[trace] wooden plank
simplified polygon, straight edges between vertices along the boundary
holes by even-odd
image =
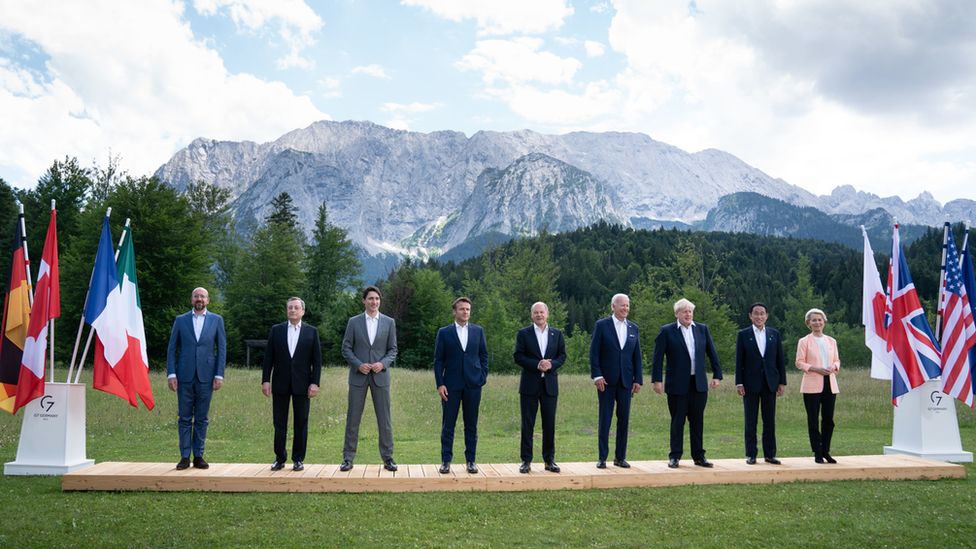
[[[713,460],[715,467],[708,469],[687,464],[675,469],[668,468],[665,461],[637,461],[628,469],[614,468],[596,469],[594,462],[569,462],[561,464],[562,473],[545,472],[543,464],[534,465],[530,474],[519,474],[517,463],[482,464],[478,474],[467,474],[464,464],[453,464],[451,473],[442,475],[435,464],[403,464],[397,473],[384,475],[381,465],[358,466],[346,473],[338,471],[338,464],[311,464],[298,473],[289,468],[274,472],[265,464],[212,464],[208,470],[190,469],[177,471],[172,463],[140,463],[104,462],[63,475],[62,490],[106,490],[256,492],[402,492],[547,490],[717,484],[753,484],[809,481],[938,479],[943,478],[965,478],[966,470],[964,466],[903,455],[885,456],[838,456],[838,464],[817,464],[809,457],[782,458],[783,464],[778,466],[762,463],[747,466],[742,459]]]

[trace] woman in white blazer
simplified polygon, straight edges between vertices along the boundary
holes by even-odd
[[[798,341],[795,366],[804,372],[800,387],[806,409],[809,437],[816,463],[837,463],[830,453],[830,444],[834,426],[833,420],[836,396],[839,392],[836,375],[840,367],[840,362],[836,340],[822,333],[827,321],[825,314],[821,309],[809,309],[805,316],[806,324],[812,332]]]

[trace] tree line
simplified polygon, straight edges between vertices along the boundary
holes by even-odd
[[[829,320],[827,332],[838,339],[845,366],[868,366],[869,358],[860,324],[862,253],[842,246],[813,240],[671,229],[640,230],[602,223],[570,232],[513,240],[462,262],[404,261],[377,283],[384,293],[381,310],[397,321],[400,367],[431,368],[436,329],[452,321],[450,301],[462,294],[473,300],[472,321],[485,327],[492,371],[517,371],[511,357],[517,329],[530,323],[529,309],[536,300],[549,303],[551,324],[566,330],[569,371],[587,372],[590,333],[597,318],[608,315],[611,296],[619,291],[632,297],[631,317],[641,328],[644,355],[649,359],[658,327],[673,321],[672,303],[682,296],[696,303],[696,320],[710,325],[724,366],[732,369],[735,331],[748,325],[747,307],[756,300],[766,303],[770,314],[769,324],[782,330],[788,347],[807,333],[802,314],[814,306],[825,310]],[[24,205],[31,256],[40,258],[51,199],[57,200],[63,311],[56,338],[58,362],[68,362],[90,277],[102,218],[111,205],[110,224],[117,239],[126,218],[131,218],[151,367],[162,368],[173,318],[188,309],[191,289],[201,285],[211,290],[211,309],[226,316],[229,360],[243,364],[246,340],[264,340],[272,324],[283,321],[287,297],[303,296],[308,306],[305,321],[319,327],[326,361],[341,365],[340,345],[347,318],[362,311],[358,290],[363,283],[358,252],[345,231],[329,221],[327,204],[319,204],[315,225],[308,235],[298,224],[295,205],[287,192],[275,196],[267,217],[250,233],[238,230],[230,214],[229,191],[199,182],[180,192],[153,177],[135,177],[117,169],[117,165],[82,167],[74,157],[54,162],[31,190],[14,190],[0,178],[0,228],[13,238],[17,200]],[[943,232],[933,228],[907,248],[906,253],[927,312],[933,313]],[[10,249],[0,255],[0,274],[10,275]],[[887,273],[887,255],[876,255],[880,272]],[[960,243],[962,226],[953,228]]]

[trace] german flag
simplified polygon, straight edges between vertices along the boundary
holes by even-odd
[[[30,284],[28,276],[28,263],[24,248],[23,214],[21,214],[11,248],[12,259],[8,290],[5,297],[0,338],[0,409],[14,414],[17,385],[20,372],[25,339],[28,331],[30,315]]]

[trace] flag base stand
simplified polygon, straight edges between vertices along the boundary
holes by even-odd
[[[884,447],[884,454],[904,454],[943,461],[958,462],[973,462],[973,454],[962,449],[954,399],[941,392],[941,380],[931,380],[906,394],[894,409],[892,445]]]
[[[60,475],[93,465],[95,460],[86,459],[86,384],[49,383],[45,384],[45,395],[32,401],[23,407],[24,413],[16,460],[4,464],[4,475],[12,476],[25,475]]]

